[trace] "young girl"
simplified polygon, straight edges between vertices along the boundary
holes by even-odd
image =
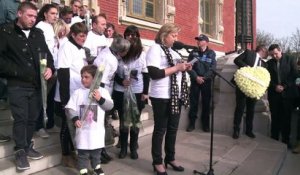
[[[105,111],[112,109],[113,105],[113,102],[108,91],[104,88],[95,89],[92,94],[93,99],[89,99],[89,94],[93,79],[96,73],[97,67],[94,65],[86,65],[81,70],[81,80],[83,87],[76,90],[72,95],[66,107],[66,111],[68,116],[73,122],[76,128],[76,133],[75,138],[76,146],[78,150],[78,166],[81,175],[88,175],[88,164],[91,160],[91,166],[94,170],[97,175],[105,175],[100,165],[101,149],[105,146],[104,141],[105,132],[104,123],[104,117]]]

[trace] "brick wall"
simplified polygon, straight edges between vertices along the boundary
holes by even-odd
[[[176,9],[175,22],[177,24],[181,27],[181,31],[179,34],[179,40],[187,44],[192,45],[196,45],[194,38],[196,36],[199,34],[198,24],[199,0],[174,0]],[[220,44],[211,42],[210,47],[217,51],[226,52],[231,51],[235,49],[235,0],[225,0],[223,6],[223,23],[224,29],[223,40],[224,44]],[[118,17],[118,0],[98,0],[100,8],[100,12],[106,13],[109,22],[111,22],[116,25],[116,28],[119,33],[123,34],[123,32],[126,27],[126,25],[119,24]],[[150,30],[140,29],[141,36],[146,39],[153,40],[157,32]],[[254,8],[254,12],[256,11],[256,0],[253,0]],[[254,29],[256,29],[256,21],[254,20]],[[256,18],[255,12],[254,17],[255,20]],[[254,36],[256,36],[256,32],[254,32]]]

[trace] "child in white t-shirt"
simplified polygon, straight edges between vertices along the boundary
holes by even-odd
[[[83,87],[75,90],[65,108],[66,108],[67,114],[73,122],[76,128],[76,133],[75,138],[76,146],[78,150],[78,166],[81,175],[88,175],[88,164],[90,160],[91,166],[94,170],[97,175],[104,175],[103,171],[100,164],[101,152],[101,148],[105,147],[105,139],[104,117],[105,111],[112,109],[113,105],[113,102],[109,93],[105,88],[99,87],[99,89],[95,89],[92,94],[92,102],[89,97],[90,88],[93,82],[94,77],[98,68],[94,65],[87,65],[82,68],[81,73],[81,80]]]

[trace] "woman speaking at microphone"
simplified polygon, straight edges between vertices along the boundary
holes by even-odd
[[[146,57],[148,71],[151,79],[149,96],[153,107],[154,119],[154,129],[152,139],[152,148],[153,168],[157,175],[167,175],[166,169],[169,164],[175,171],[184,171],[184,169],[175,159],[175,144],[181,109],[181,104],[188,105],[188,99],[186,77],[185,70],[191,69],[191,65],[187,63],[183,63],[179,54],[170,48],[177,39],[180,28],[176,25],[172,23],[167,23],[161,27],[155,38],[155,44],[148,50]],[[165,166],[163,165],[162,152],[162,143],[165,135],[165,156],[164,160]]]

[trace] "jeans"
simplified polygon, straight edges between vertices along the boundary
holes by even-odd
[[[89,165],[88,167],[89,162],[91,163],[91,167],[94,169],[97,168],[95,167],[101,163],[100,159],[101,157],[101,147],[100,149],[90,150],[86,150],[78,149],[78,168],[79,170],[84,169],[88,169]]]
[[[167,161],[171,161],[175,160],[175,148],[176,138],[178,127],[179,122],[180,114],[175,116],[171,114],[170,101],[170,99],[166,99],[150,98],[153,107],[154,119],[154,129],[152,137],[152,148],[151,153],[152,151],[153,165],[163,164],[162,163],[162,145],[164,137],[165,135],[165,147],[164,145],[165,153],[165,160]]]
[[[15,150],[25,149],[29,147],[35,128],[36,121],[39,115],[41,108],[42,108],[41,103],[41,91],[37,89],[33,88],[15,87],[8,87],[8,93],[10,108],[14,119],[13,126],[13,138],[16,144]]]

